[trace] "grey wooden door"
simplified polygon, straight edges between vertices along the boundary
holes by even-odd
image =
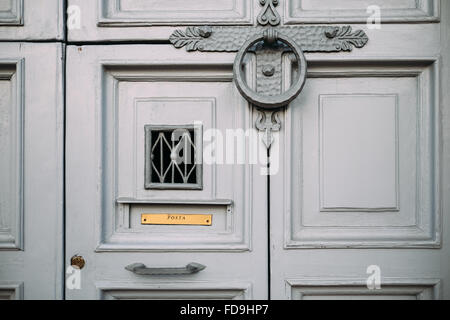
[[[62,44],[32,44],[3,42],[0,46],[0,229],[0,299],[60,299],[63,295],[63,276],[62,263],[63,255],[63,138],[62,49]]]
[[[63,2],[58,0],[37,1],[33,0],[0,0],[0,299],[62,299],[64,290],[63,249],[63,132],[64,118],[63,73],[63,44],[58,41],[63,39]]]
[[[280,171],[271,178],[271,276],[272,299],[370,299],[374,298],[403,299],[437,299],[449,296],[449,262],[448,235],[450,228],[447,217],[449,209],[448,196],[448,134],[448,97],[449,17],[450,9],[448,1],[286,1],[285,21],[289,23],[365,23],[367,16],[366,9],[369,4],[378,4],[383,22],[378,30],[365,28],[370,41],[365,48],[345,55],[331,54],[308,54],[308,79],[302,94],[281,113],[283,126],[277,143],[272,150],[272,157],[279,157]],[[370,281],[381,276],[381,288]]]
[[[67,229],[66,263],[70,264],[70,257],[76,254],[84,257],[86,265],[82,270],[82,290],[66,290],[68,298],[231,298],[267,298],[268,281],[267,248],[267,203],[266,178],[258,175],[259,167],[248,165],[205,164],[196,168],[201,176],[194,181],[172,180],[173,169],[160,168],[164,160],[152,168],[162,174],[170,169],[169,178],[162,180],[154,175],[146,176],[146,163],[154,153],[156,159],[170,157],[170,150],[162,151],[162,144],[173,144],[170,137],[163,141],[158,139],[162,129],[169,133],[178,128],[190,129],[197,122],[201,134],[206,135],[214,129],[224,132],[231,129],[251,128],[254,122],[253,111],[239,94],[232,81],[233,56],[229,54],[214,54],[205,60],[201,55],[192,55],[167,45],[121,45],[112,47],[108,46],[68,46],[67,71],[71,76],[67,80],[67,144],[66,153]],[[212,224],[208,226],[170,225],[143,225],[141,218],[142,214],[195,214],[212,215]],[[131,264],[142,263],[148,268],[167,267],[183,267],[192,262],[203,264],[207,268],[196,274],[176,275],[138,275],[124,268]],[[198,151],[206,148],[199,139],[192,139]],[[149,145],[148,138],[157,137]]]
[[[66,206],[66,266],[70,266],[72,255],[82,256],[87,263],[81,271],[81,290],[65,290],[67,299],[171,298],[202,299],[268,299],[267,200],[267,178],[258,174],[261,167],[249,164],[248,159],[239,164],[203,163],[185,182],[178,174],[178,168],[169,168],[168,179],[161,179],[167,168],[163,166],[171,150],[160,151],[172,142],[170,137],[159,139],[161,133],[171,134],[176,128],[191,130],[196,152],[204,153],[208,147],[205,137],[216,140],[213,129],[224,135],[227,130],[253,129],[256,113],[240,95],[233,83],[233,53],[216,53],[206,56],[191,54],[175,48],[171,44],[117,45],[110,45],[67,46],[67,79]],[[167,25],[216,24],[251,24],[253,19],[253,1],[208,1],[193,2],[177,1],[164,2],[144,1],[123,1],[119,6],[113,1],[69,1],[69,6],[81,12],[81,28],[69,30],[69,39],[73,41],[113,40],[167,40],[175,28]],[[142,214],[212,215],[210,226],[186,225],[145,225]],[[182,268],[193,262],[207,267],[194,274],[167,275],[167,270],[154,271],[154,268]],[[142,275],[128,265],[144,264],[149,275]],[[238,151],[247,157],[248,143]],[[197,123],[198,130],[192,127]]]
[[[240,94],[234,85],[233,64],[236,52],[189,52],[174,47],[169,40],[176,30],[192,26],[254,27],[263,6],[257,0],[144,1],[68,0],[70,8],[79,13],[80,25],[68,31],[67,68],[66,202],[66,268],[71,264],[71,257],[78,255],[84,258],[80,289],[66,288],[67,299],[199,298],[322,299],[354,298],[435,299],[450,296],[450,289],[444,285],[450,278],[448,239],[450,227],[446,219],[450,181],[448,175],[448,93],[444,89],[449,85],[449,3],[437,0],[411,1],[333,1],[279,0],[275,9],[283,27],[349,24],[366,32],[370,41],[364,48],[342,53],[307,53],[308,77],[301,95],[279,113],[281,128],[270,149],[272,177],[261,175],[261,166],[249,164],[204,164],[193,169],[193,179],[174,178],[173,167],[165,167],[163,163],[170,163],[170,135],[179,128],[189,131],[193,153],[208,147],[200,142],[214,129],[221,131],[254,128],[259,114]],[[208,226],[146,224],[144,214],[212,215],[213,223]],[[283,58],[283,86],[288,87],[297,70],[287,53]],[[253,55],[245,61],[247,83],[254,83],[258,73]],[[366,22],[381,9],[381,28],[369,27]],[[182,268],[193,261],[207,268],[193,274]],[[194,44],[187,49],[200,49]],[[265,148],[260,140],[257,148]]]

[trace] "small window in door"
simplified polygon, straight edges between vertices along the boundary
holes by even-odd
[[[200,190],[203,188],[202,183],[202,129],[199,125],[165,126],[145,125],[145,189],[181,189]]]

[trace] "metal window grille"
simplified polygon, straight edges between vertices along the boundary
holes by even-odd
[[[186,125],[184,126],[159,126],[147,125],[145,128],[145,141],[146,145],[145,156],[145,189],[202,189],[202,131],[201,126]]]

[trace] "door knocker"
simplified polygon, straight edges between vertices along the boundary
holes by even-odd
[[[306,78],[307,64],[306,59],[301,48],[294,40],[287,36],[278,33],[275,29],[269,28],[261,35],[254,36],[247,40],[237,54],[234,65],[234,75],[235,83],[239,91],[246,100],[259,107],[265,109],[274,109],[286,106],[299,95],[305,83]],[[298,76],[293,86],[285,92],[278,95],[265,95],[264,93],[260,93],[249,88],[242,76],[242,63],[247,50],[262,40],[267,45],[275,44],[277,41],[281,41],[291,49],[296,57],[299,68],[298,72]],[[269,77],[273,76],[274,70],[274,66],[273,68],[267,72],[263,72],[264,76]]]
[[[185,47],[187,51],[215,52],[238,52],[234,65],[234,80],[239,91],[247,101],[260,108],[261,112],[272,111],[286,106],[299,95],[305,83],[307,64],[304,53],[309,52],[332,52],[351,51],[355,48],[362,48],[370,41],[363,30],[352,31],[351,26],[316,26],[312,25],[304,26],[279,26],[281,19],[275,7],[279,4],[279,0],[259,0],[263,8],[257,19],[259,25],[254,27],[236,26],[207,26],[189,27],[184,30],[175,30],[169,39],[176,48]],[[282,80],[281,61],[282,53],[288,50],[292,51],[297,58],[298,68],[297,78],[292,86],[284,92],[281,86]],[[241,68],[245,54],[252,50],[256,54],[257,86],[255,90],[250,89],[243,79]],[[266,50],[257,44],[262,41],[267,48],[277,43],[281,43],[285,46],[279,50]]]

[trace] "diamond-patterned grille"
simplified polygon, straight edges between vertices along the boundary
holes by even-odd
[[[199,149],[199,143],[201,130],[192,126],[162,127],[157,127],[149,125],[146,129],[146,189],[201,189],[201,164],[197,159],[197,155],[201,153]]]

